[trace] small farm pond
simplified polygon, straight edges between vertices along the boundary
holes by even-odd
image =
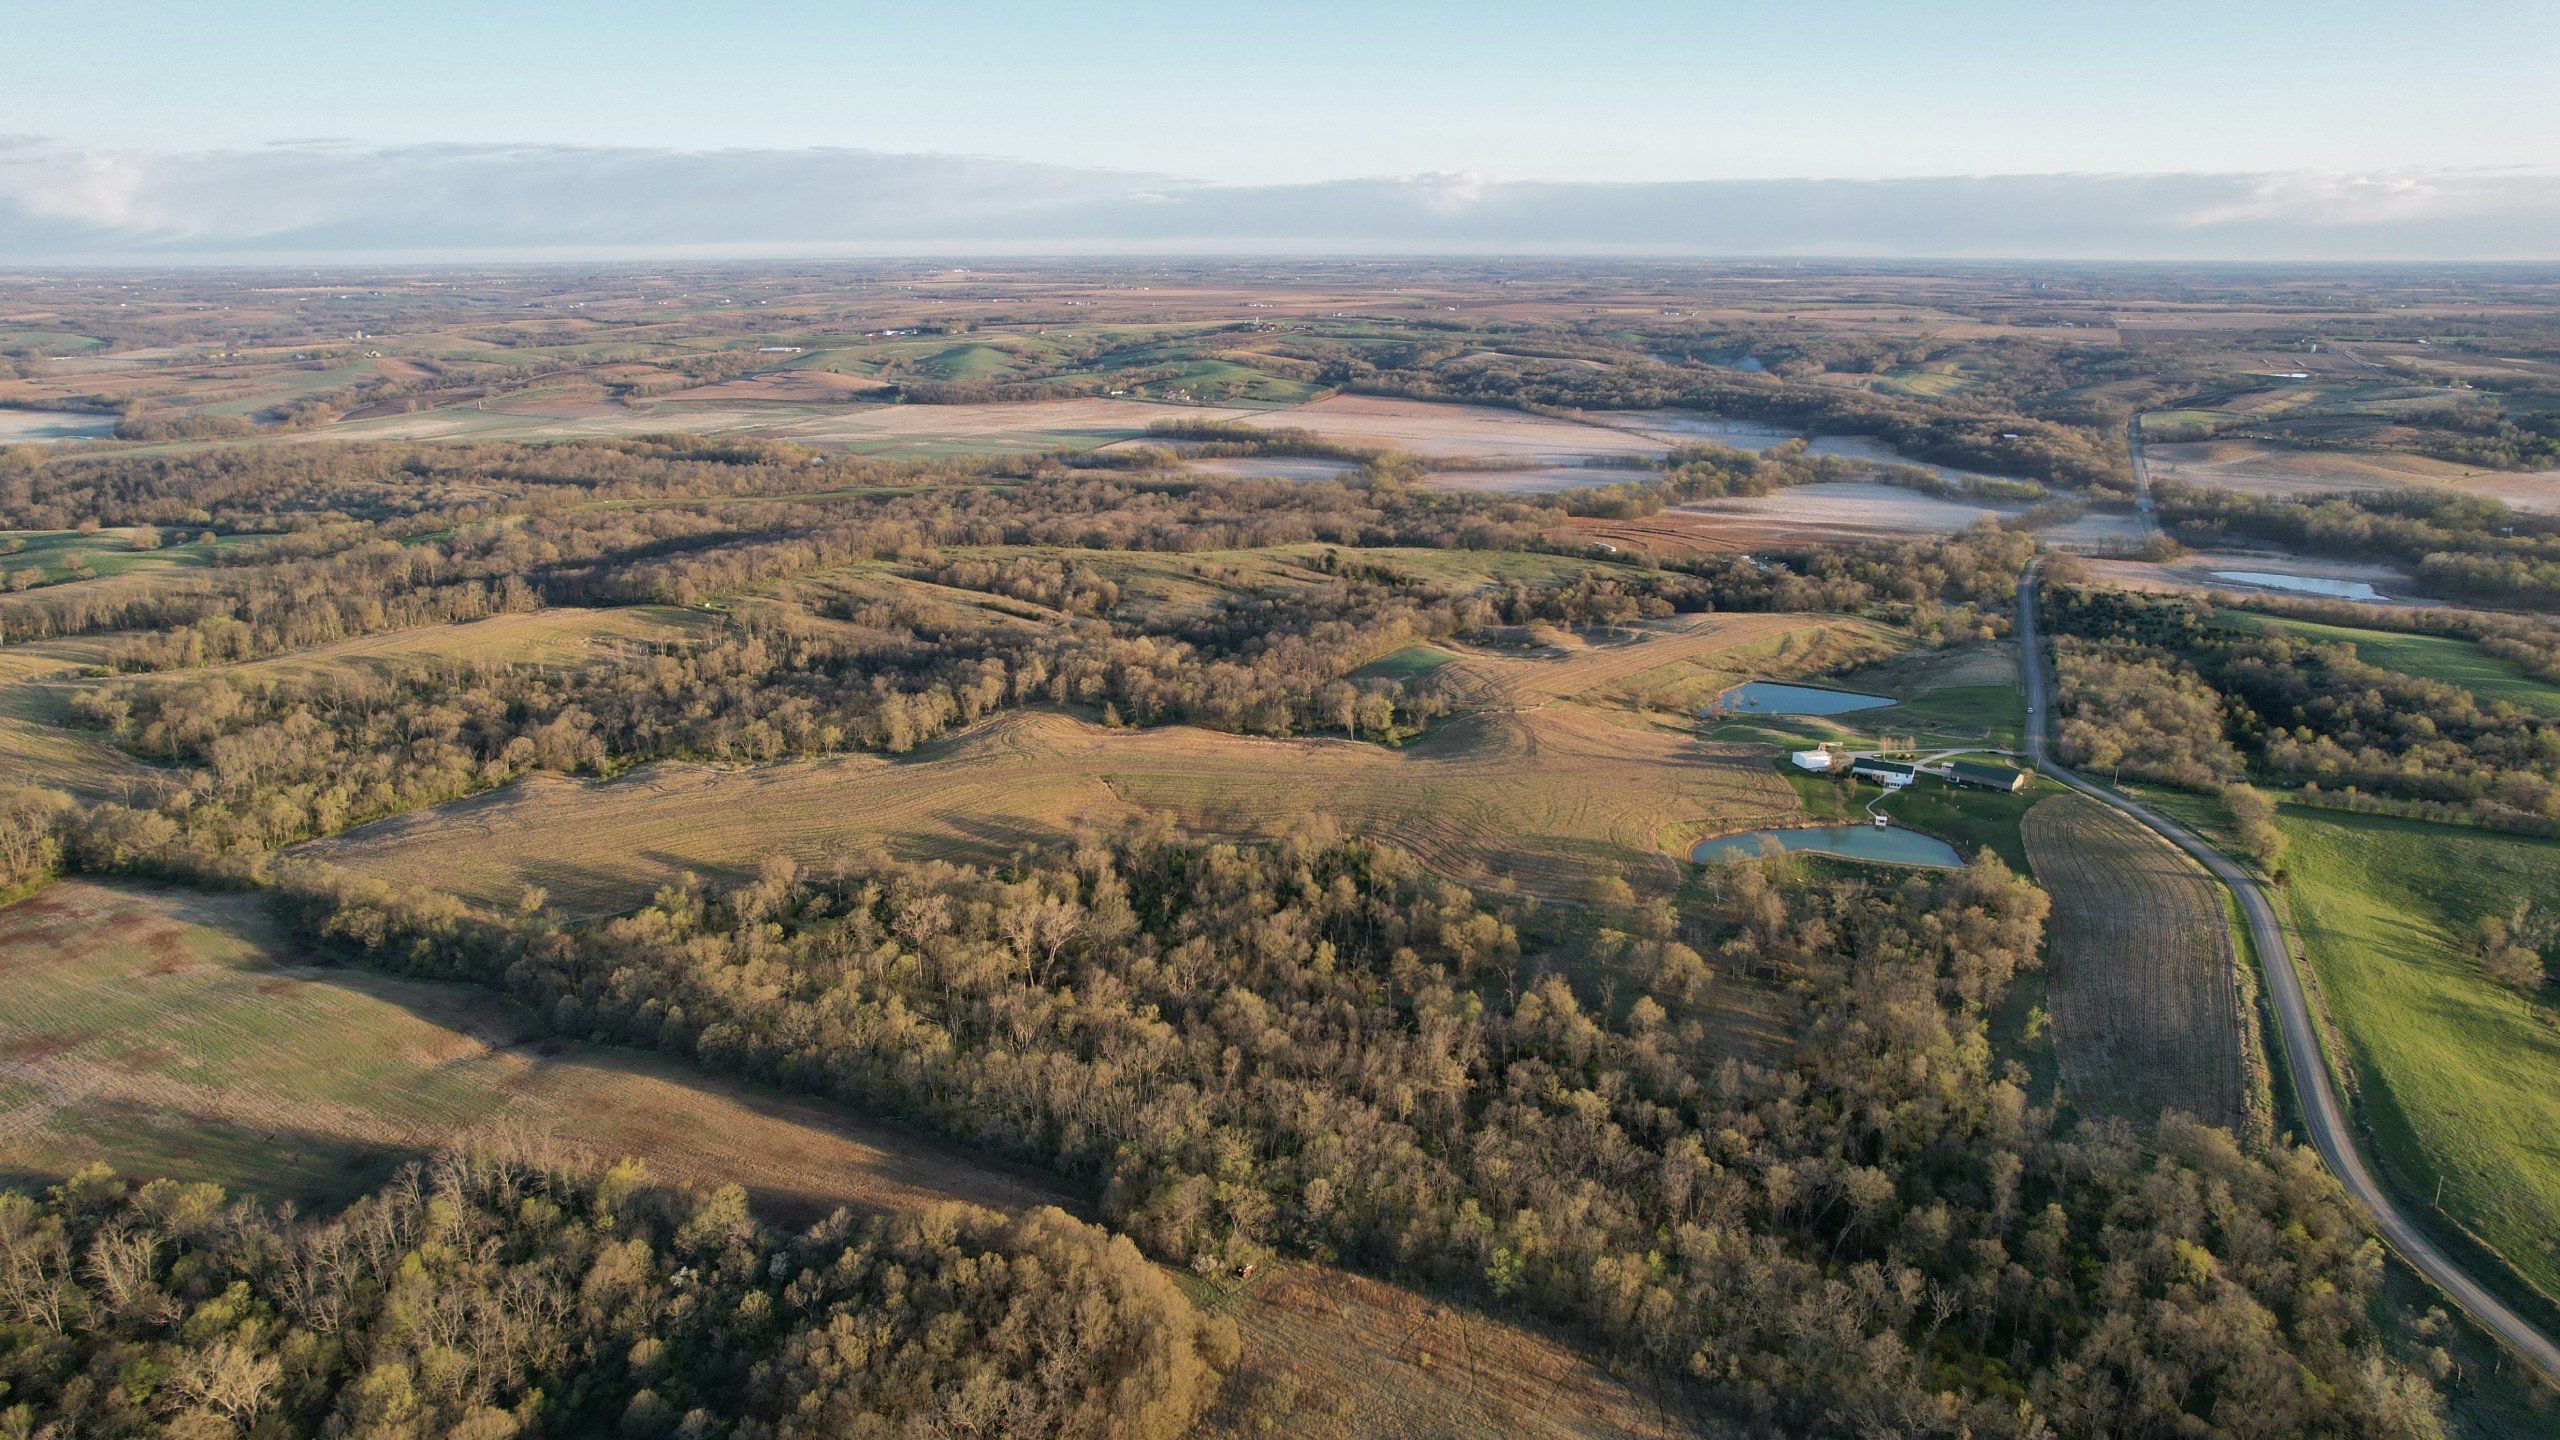
[[[1940,868],[1961,868],[1962,858],[1950,844],[1918,831],[1900,827],[1879,828],[1870,824],[1753,831],[1701,841],[1692,851],[1692,862],[1707,863],[1737,855],[1755,856],[1761,853],[1763,840],[1773,840],[1784,850],[1819,853],[1860,860]]]
[[[1892,698],[1809,686],[1755,681],[1737,687],[1718,696],[1718,705],[1728,713],[1755,715],[1832,715],[1896,704]]]
[[[2379,601],[2388,599],[2366,582],[2265,572],[2216,570],[2209,572],[2216,579],[2268,589],[2352,600]]]

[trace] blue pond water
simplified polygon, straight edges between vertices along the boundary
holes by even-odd
[[[1736,855],[1753,856],[1760,854],[1763,840],[1773,840],[1784,850],[1812,852],[1862,860],[1941,868],[1959,868],[1963,862],[1957,851],[1945,842],[1914,830],[1900,827],[1878,828],[1870,824],[1756,831],[1713,838],[1699,843],[1692,852],[1693,862],[1706,863]]]
[[[1752,681],[1719,695],[1718,702],[1728,713],[1758,715],[1832,715],[1896,704],[1890,697],[1783,683]]]

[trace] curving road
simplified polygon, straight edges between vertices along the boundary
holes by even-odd
[[[2052,705],[2038,627],[2036,566],[2031,564],[2019,591],[2018,628],[2022,674],[2030,712],[2026,729],[2027,757],[2047,775],[2136,819],[2196,858],[2237,896],[2266,977],[2279,1024],[2287,1069],[2315,1150],[2382,1237],[2406,1261],[2555,1386],[2560,1386],[2560,1346],[2508,1307],[2419,1231],[2377,1182],[2356,1145],[2347,1117],[2324,1064],[2290,943],[2265,892],[2256,879],[2192,833],[2151,808],[2085,778],[2049,758],[2045,738]]]

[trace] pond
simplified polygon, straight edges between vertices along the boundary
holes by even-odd
[[[118,416],[91,412],[22,409],[0,406],[0,444],[32,441],[39,442],[110,437],[113,433]]]
[[[1717,705],[1728,713],[1752,715],[1832,715],[1896,704],[1890,697],[1784,683],[1755,681],[1741,685],[1718,696]]]
[[[2261,588],[2350,600],[2381,601],[2388,598],[2366,582],[2313,577],[2268,572],[2215,570],[2209,572],[2213,578]]]
[[[1712,838],[1699,843],[1692,852],[1692,862],[1707,863],[1737,855],[1755,856],[1761,853],[1763,841],[1773,841],[1784,850],[1818,853],[1860,860],[1938,868],[1961,868],[1962,858],[1952,846],[1932,836],[1900,826],[1885,828],[1864,824],[1756,831]]]

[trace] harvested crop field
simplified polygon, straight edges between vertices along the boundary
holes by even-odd
[[[635,435],[673,431],[707,434],[749,433],[869,454],[1016,453],[1054,449],[1087,449],[1138,437],[1151,425],[1168,419],[1235,420],[1270,412],[1156,404],[1137,400],[1094,398],[973,404],[815,403],[757,400],[622,404],[600,400],[550,401],[513,396],[486,406],[461,406],[333,426],[321,433],[333,438],[532,439]]]
[[[2018,513],[2019,507],[1936,497],[1876,482],[1836,482],[1786,488],[1763,496],[1725,498],[1680,505],[1641,519],[1585,518],[1570,522],[1573,534],[1628,550],[1670,555],[1740,551],[1779,545],[1860,542],[1880,539],[1952,535],[1985,518],[1996,519]]]
[[[1476,469],[1443,471],[1432,474],[1424,483],[1431,489],[1472,490],[1511,494],[1548,494],[1639,482],[1651,478],[1652,472],[1629,467],[1609,465],[1552,465],[1513,469]]]
[[[1195,472],[1232,478],[1273,479],[1306,482],[1340,479],[1355,472],[1359,467],[1346,461],[1282,456],[1203,457],[1188,461],[1185,468]]]
[[[210,1180],[244,1192],[326,1201],[364,1191],[404,1160],[480,1131],[529,1130],[609,1159],[636,1154],[667,1180],[707,1185],[736,1180],[776,1213],[803,1220],[842,1203],[898,1208],[950,1197],[1012,1207],[1058,1200],[1048,1189],[893,1129],[706,1077],[671,1059],[540,1039],[533,1016],[482,990],[328,964],[284,938],[257,898],[63,881],[0,913],[0,963],[13,999],[0,1010],[0,1148],[8,1173],[55,1176],[102,1158],[130,1172]]]
[[[2498,500],[2520,509],[2560,514],[2560,471],[2520,472],[2489,470],[2414,454],[2346,449],[2297,449],[2243,438],[2146,446],[2146,455],[2154,477],[2262,495],[2281,495],[2418,486],[2450,489]]]
[[[2059,795],[2039,802],[2026,816],[2020,830],[2036,880],[2053,898],[2048,1002],[2067,1094],[2082,1108],[2146,1123],[2175,1108],[2215,1124],[2239,1127],[2251,1111],[2233,941],[2221,894],[2203,868],[2136,822],[2083,796]]]
[[[1574,466],[1591,457],[1659,457],[1671,448],[1668,442],[1634,431],[1553,418],[1500,407],[1345,394],[1282,410],[1237,412],[1220,416],[1258,427],[1306,430],[1333,441],[1438,458],[1468,457],[1530,462],[1546,466]]]
[[[903,758],[841,757],[740,770],[662,763],[609,783],[538,777],[489,795],[371,825],[310,847],[318,857],[392,879],[431,884],[483,903],[510,904],[527,884],[541,886],[564,911],[592,914],[628,907],[686,871],[745,874],[767,853],[818,861],[877,842],[896,854],[990,861],[1075,830],[1163,812],[1206,834],[1255,837],[1322,811],[1354,832],[1395,842],[1455,877],[1571,897],[1608,873],[1667,890],[1686,836],[1765,823],[1794,813],[1793,794],[1755,753],[1576,706],[1527,713],[1466,716],[1401,750],[1342,740],[1262,740],[1182,727],[1119,732],[1056,713],[1011,713]]]

